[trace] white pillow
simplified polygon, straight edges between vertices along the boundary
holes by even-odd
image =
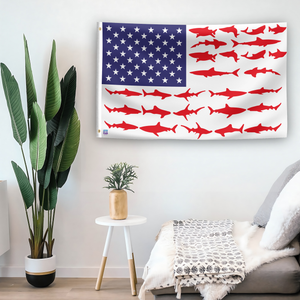
[[[278,250],[283,248],[286,246],[297,236],[300,231],[300,172],[298,172],[286,185],[281,192],[273,206],[270,216],[269,222],[267,224],[263,235],[260,244],[261,247],[266,248],[272,250]]]

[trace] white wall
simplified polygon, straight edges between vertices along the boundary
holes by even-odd
[[[108,0],[25,0],[0,0],[0,62],[7,64],[19,82],[22,96],[25,105],[23,33],[27,36],[36,85],[40,104],[44,103],[44,92],[52,40],[56,39],[58,68],[61,78],[71,65],[75,65],[78,73],[77,106],[82,125],[80,149],[66,185],[60,192],[55,229],[55,252],[57,256],[58,276],[97,276],[107,229],[94,224],[95,217],[108,214],[108,190],[101,188],[104,184],[103,177],[107,174],[105,170],[111,163],[122,161],[138,165],[138,179],[134,185],[135,194],[129,193],[129,213],[147,216],[147,224],[131,228],[136,264],[140,273],[148,258],[156,235],[162,223],[170,219],[181,218],[205,218],[209,219],[230,218],[238,220],[251,220],[268,192],[271,185],[286,166],[300,158],[300,131],[299,72],[300,2],[296,0],[167,0]],[[268,140],[214,141],[189,141],[103,140],[96,138],[96,42],[98,21],[189,24],[224,24],[286,21],[288,25],[288,111],[289,123],[288,138]],[[10,215],[11,249],[0,258],[0,276],[23,276],[24,256],[29,253],[28,234],[21,196],[10,164],[11,160],[22,163],[19,147],[13,139],[4,94],[0,88],[0,179],[7,179]],[[116,229],[112,240],[105,276],[128,276],[127,263],[123,232]]]

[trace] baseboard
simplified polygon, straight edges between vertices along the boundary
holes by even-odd
[[[56,277],[75,278],[97,278],[99,270],[100,269],[95,267],[87,268],[76,268],[58,267],[56,270]],[[104,278],[129,278],[129,269],[125,267],[117,268],[119,267],[106,267],[104,274]],[[14,267],[0,266],[0,277],[24,277],[25,275],[24,267]],[[138,278],[141,278],[143,273],[143,267],[137,267],[136,270]]]

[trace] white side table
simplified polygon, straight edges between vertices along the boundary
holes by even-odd
[[[132,294],[133,296],[137,295],[136,288],[137,279],[133,252],[130,234],[130,226],[138,225],[141,224],[146,223],[147,219],[146,217],[134,215],[128,215],[127,219],[121,220],[114,220],[107,216],[99,217],[95,219],[95,223],[99,225],[107,226],[109,227],[103,252],[103,255],[95,288],[96,290],[100,290],[101,285],[108,253],[108,251],[114,227],[118,227],[122,226],[124,229],[124,234],[127,253],[130,275],[130,281]]]

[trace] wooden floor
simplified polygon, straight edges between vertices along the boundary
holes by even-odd
[[[84,278],[56,278],[54,282],[47,288],[35,288],[28,284],[25,278],[0,278],[0,300],[54,300],[66,300],[64,299],[73,300],[92,300],[96,299],[105,300],[138,300],[138,296],[131,296],[130,282],[128,278],[116,279],[103,279],[100,291],[95,291],[94,286],[95,288],[96,279]],[[147,292],[146,295],[146,300],[153,300],[154,298],[151,293]],[[142,283],[142,279],[138,279],[137,290],[138,292]]]

